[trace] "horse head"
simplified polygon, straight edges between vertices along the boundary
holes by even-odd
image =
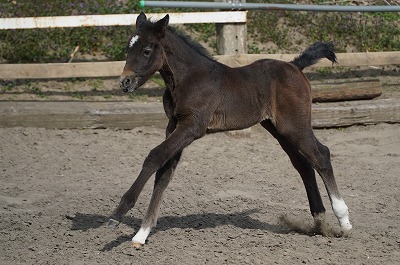
[[[142,13],[137,17],[136,24],[136,28],[134,33],[130,38],[128,43],[126,64],[125,65],[122,73],[119,79],[121,89],[125,92],[132,92],[142,85],[157,71],[162,67],[164,62],[163,49],[160,41],[164,38],[166,29],[169,21],[169,15],[154,23],[149,21],[144,13]]]

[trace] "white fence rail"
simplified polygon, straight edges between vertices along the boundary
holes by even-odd
[[[91,15],[69,16],[37,17],[9,18],[0,18],[0,30],[15,29],[53,28],[64,27],[78,27],[101,26],[121,26],[134,25],[138,14],[114,14],[112,15]],[[203,12],[181,13],[170,13],[170,23],[173,24],[210,23],[246,23],[247,17],[247,11],[231,11],[229,12]],[[157,20],[165,16],[167,14],[157,13],[152,14],[147,14],[147,17]]]

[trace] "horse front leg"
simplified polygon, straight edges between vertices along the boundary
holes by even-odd
[[[161,202],[162,200],[162,196],[173,176],[175,170],[180,159],[182,152],[178,152],[178,154],[176,155],[157,171],[156,173],[153,191],[149,206],[146,214],[143,220],[139,231],[135,235],[132,239],[132,243],[133,247],[138,248],[142,246],[145,242],[152,228],[156,225]],[[176,120],[171,117],[166,130],[166,137],[167,139],[176,128]]]
[[[110,217],[107,227],[112,228],[117,227],[122,220],[123,216],[131,209],[133,208],[140,194],[148,180],[151,176],[157,169],[156,163],[152,162],[150,158],[151,154],[157,152],[154,150],[158,147],[152,150],[144,162],[142,169],[139,175],[128,191],[123,195],[119,204]],[[176,128],[176,119],[170,119],[166,131],[166,137],[167,139]]]
[[[157,169],[156,164],[146,159],[142,167],[142,169],[139,175],[135,181],[126,193],[122,197],[120,202],[116,209],[113,212],[110,218],[107,226],[110,228],[114,228],[118,226],[122,219],[129,210],[133,208],[140,194],[148,180],[151,176]]]
[[[152,150],[150,152],[143,164],[141,172],[129,190],[123,195],[119,204],[111,216],[109,223],[109,227],[115,227],[121,221],[123,216],[134,206],[142,189],[152,174],[159,170],[158,179],[154,191],[153,198],[148,211],[148,218],[144,218],[144,225],[142,230],[137,237],[135,235],[135,240],[144,242],[150,232],[152,221],[157,219],[151,217],[157,215],[157,210],[161,197],[162,192],[164,191],[169,181],[164,180],[172,177],[172,172],[179,160],[180,154],[185,147],[192,143],[195,139],[199,138],[205,134],[205,130],[200,130],[195,126],[185,123],[185,126],[178,126],[166,140]]]
[[[156,172],[154,187],[152,195],[148,209],[146,214],[142,222],[141,226],[139,230],[132,239],[132,246],[136,248],[140,248],[145,243],[147,238],[150,233],[151,229],[156,225],[158,217],[160,206],[162,200],[163,194],[172,178],[175,170],[180,159],[182,152],[179,152],[161,168]]]

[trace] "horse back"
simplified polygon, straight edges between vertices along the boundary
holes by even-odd
[[[217,90],[219,101],[218,105],[214,112],[210,123],[209,128],[214,129],[241,129],[252,126],[264,120],[269,119],[274,120],[278,109],[285,108],[298,108],[301,101],[301,108],[306,108],[311,104],[310,89],[309,82],[303,73],[296,67],[290,63],[277,60],[260,60],[246,66],[237,68],[232,68],[226,67],[221,75],[221,81]]]

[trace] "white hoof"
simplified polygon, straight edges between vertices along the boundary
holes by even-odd
[[[145,244],[147,238],[150,233],[151,229],[150,227],[146,228],[141,227],[134,237],[132,239],[132,243],[133,247],[138,248],[139,248]]]
[[[352,226],[349,220],[348,221],[348,217],[347,220],[339,220],[340,222],[341,227],[343,231],[350,231],[352,228]]]
[[[132,247],[136,249],[140,249],[144,244],[137,242],[133,242],[132,240]]]
[[[336,217],[338,218],[341,228],[343,232],[347,232],[351,230],[352,226],[349,220],[349,213],[348,208],[343,199],[339,199],[333,196],[332,197],[332,205],[333,211]]]

